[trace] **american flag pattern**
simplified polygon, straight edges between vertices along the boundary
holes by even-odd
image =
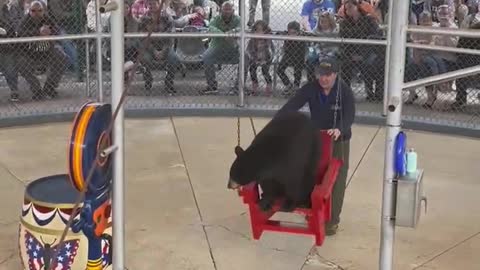
[[[26,251],[28,258],[28,264],[29,270],[47,270],[46,260],[50,260],[49,264],[53,261],[51,258],[57,250],[58,245],[51,246],[47,244],[43,244],[36,238],[30,233],[27,230],[25,233],[25,243]],[[53,268],[55,270],[71,270],[71,266],[73,263],[79,247],[80,239],[75,239],[73,240],[65,241],[58,254],[56,262]]]

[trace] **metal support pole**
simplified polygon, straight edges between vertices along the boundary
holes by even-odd
[[[387,106],[389,94],[388,91],[388,82],[390,66],[389,64],[391,44],[391,37],[392,33],[391,29],[393,13],[393,9],[389,8],[388,11],[388,21],[387,34],[386,43],[387,41],[385,56],[385,72],[384,79],[385,77],[384,86],[383,108],[382,116],[386,116],[387,114]],[[394,0],[389,0],[389,7],[391,7],[392,7],[393,3]]]
[[[124,184],[125,186],[124,173],[124,109],[121,108],[114,122],[113,135],[113,145],[119,147],[113,156],[113,199],[112,208],[113,214],[112,218],[113,222],[113,255],[113,270],[125,270],[125,207]],[[117,1],[118,7],[115,11],[112,11],[111,20],[111,61],[112,101],[113,111],[118,106],[124,89],[124,11],[124,0]]]
[[[103,78],[102,55],[102,29],[100,7],[100,0],[96,0],[95,3],[96,25],[96,60],[97,72],[98,94],[98,100],[99,102],[103,102]]]
[[[389,61],[390,68],[389,72],[388,85],[389,93],[387,117],[387,131],[385,143],[385,158],[382,202],[381,233],[379,267],[380,270],[393,270],[393,265],[395,230],[396,187],[394,180],[395,176],[394,166],[395,140],[400,131],[402,107],[402,89],[404,81],[404,73],[406,49],[406,36],[408,24],[409,6],[409,1],[393,1],[392,6],[388,7],[395,11],[395,16],[392,16],[392,23],[390,26],[392,34],[391,39]]]
[[[239,106],[243,108],[245,101],[245,49],[246,45],[245,36],[245,26],[246,22],[245,17],[246,17],[244,0],[239,0],[240,10],[241,25],[240,30],[240,48],[239,71],[239,80],[238,84],[239,88]]]
[[[85,39],[85,56],[86,82],[86,93],[87,97],[91,97],[90,84],[90,56],[89,52],[90,52],[89,48],[90,44],[89,43],[89,38]]]

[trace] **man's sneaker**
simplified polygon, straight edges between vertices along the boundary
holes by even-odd
[[[12,93],[10,97],[10,101],[14,102],[18,102],[19,100],[19,94],[17,93]]]
[[[338,224],[327,224],[325,230],[325,232],[327,236],[331,236],[336,234],[338,229]]]

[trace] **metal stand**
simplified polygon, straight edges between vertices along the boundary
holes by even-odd
[[[118,147],[113,156],[113,196],[112,209],[113,213],[112,217],[113,221],[113,270],[125,270],[125,207],[124,184],[125,186],[124,173],[124,110],[121,108],[115,120],[113,131],[113,145]],[[124,0],[118,1],[116,10],[112,11],[111,20],[111,53],[112,89],[112,107],[114,111],[119,104],[125,86],[124,85]]]
[[[406,38],[408,23],[409,5],[409,1],[392,1],[390,9],[395,11],[395,15],[391,19],[392,24],[390,25],[392,34],[390,44],[388,60],[389,60],[388,85],[387,128],[385,147],[385,157],[381,223],[381,234],[379,268],[381,270],[393,270],[393,264],[395,225],[396,185],[395,181],[394,160],[395,140],[401,128],[402,88],[403,89],[406,46]]]

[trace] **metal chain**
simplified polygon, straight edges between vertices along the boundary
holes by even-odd
[[[241,117],[237,116],[237,146],[240,146],[241,138],[240,140],[241,134],[240,135],[241,131],[240,125],[241,126],[240,122],[240,118]],[[257,134],[253,119],[252,117],[249,117],[253,133],[254,137],[258,136],[257,135]]]
[[[252,117],[249,117],[250,119],[251,124],[253,133],[256,138],[257,133],[254,125],[254,123]]]
[[[340,75],[337,84],[338,84],[337,89],[335,105],[334,114],[334,118],[333,129],[337,128],[336,127],[337,121],[338,108],[339,104],[339,99],[341,87],[340,86],[341,77]]]
[[[337,118],[339,108],[340,100],[341,85],[342,79],[342,67],[340,62],[340,66],[338,74],[337,87],[336,99],[335,103],[334,118],[334,122],[333,127],[335,130],[336,126]],[[340,142],[341,150],[341,158],[343,162],[345,159],[345,151],[343,142]],[[344,127],[343,126],[343,113],[340,113],[340,128]],[[343,107],[343,100],[342,102],[342,109]],[[341,137],[344,134],[340,134]]]
[[[52,261],[48,270],[54,270],[54,266],[57,260],[57,258],[63,244],[64,244],[66,236],[72,225],[74,218],[78,214],[79,210],[79,206],[84,199],[87,188],[81,191],[74,205],[72,212],[66,225],[63,231],[57,248],[52,257]],[[163,8],[164,0],[159,0],[159,10],[158,14],[153,14],[157,16],[152,20],[148,34],[138,52],[134,66],[129,73],[135,72],[142,58],[147,47],[151,40],[151,35],[159,18]],[[127,76],[124,89],[122,93],[121,97],[115,110],[112,116],[112,118],[106,131],[106,134],[111,134],[112,129],[117,116],[126,98],[131,81],[132,76]],[[97,156],[94,160],[91,166],[87,177],[85,181],[85,187],[89,186],[96,168],[97,164],[101,163],[96,161],[99,160],[101,151],[98,151]]]
[[[240,118],[241,117],[237,116],[237,146],[240,146]]]

